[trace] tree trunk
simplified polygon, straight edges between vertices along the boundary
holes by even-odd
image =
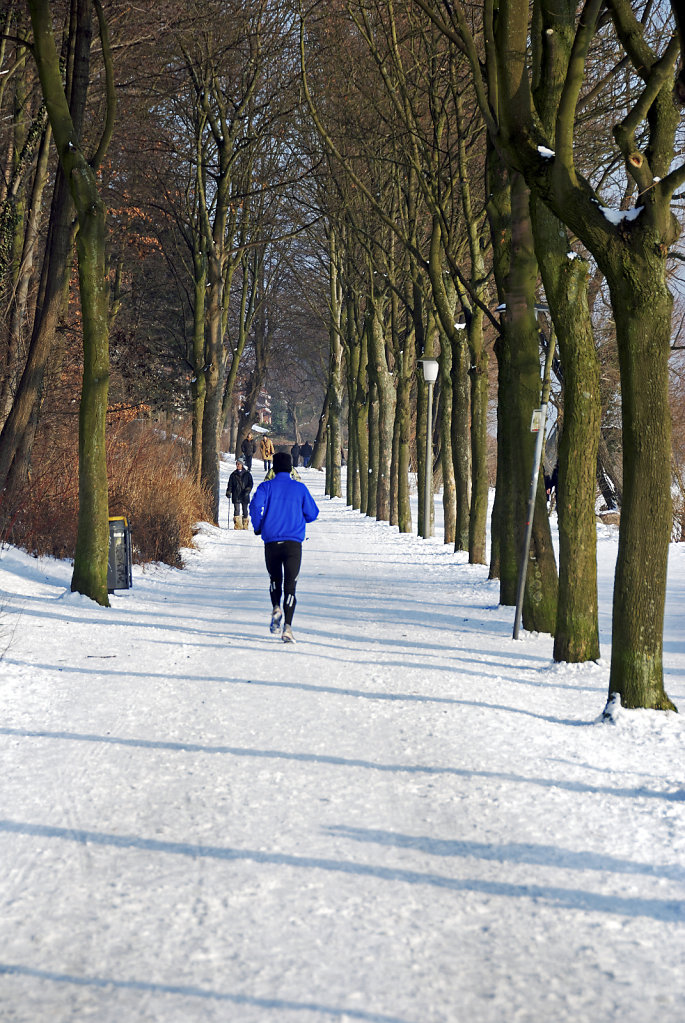
[[[489,391],[488,368],[488,356],[483,344],[483,315],[479,309],[474,309],[468,325],[469,349],[471,354],[470,381],[471,413],[470,431],[471,439],[471,498],[468,546],[470,564],[486,564],[486,532],[489,489],[488,464],[487,425]]]
[[[348,288],[347,306],[345,323],[347,356],[346,363],[348,435],[347,470],[347,504],[354,509],[359,510],[361,505],[359,456],[356,417],[357,386],[361,345],[356,330],[355,305],[351,289]]]
[[[500,334],[495,343],[495,352],[498,368],[497,428],[497,474],[491,526],[491,559],[489,577],[500,580],[499,602],[503,605],[512,606],[516,604],[519,553],[516,542],[515,491],[513,470],[514,442],[512,429],[514,418],[511,370],[511,345],[508,322],[502,314]],[[499,297],[503,296],[511,258],[511,191],[508,173],[493,147],[489,144],[487,166],[488,216],[493,252],[493,268]]]
[[[416,469],[418,497],[418,513],[417,517],[418,535],[425,538],[431,535],[430,528],[431,522],[425,523],[425,492],[427,477],[426,455],[427,441],[426,431],[432,428],[427,424],[428,406],[428,395],[422,372],[415,368],[416,393],[416,423],[415,432],[416,454]],[[424,319],[424,297],[420,284],[417,279],[419,269],[414,269],[412,280],[412,290],[413,294],[412,313],[414,340],[414,364],[416,368],[419,358],[432,356],[432,352]],[[429,498],[431,505],[431,521],[432,521],[432,493]]]
[[[205,338],[206,342],[204,360],[205,398],[203,407],[201,481],[210,496],[210,508],[211,520],[217,526],[219,522],[220,483],[219,434],[222,415],[223,383],[222,332],[222,295],[223,285],[220,262],[214,254],[209,257],[209,281]]]
[[[377,503],[379,460],[379,404],[376,384],[370,380],[369,384],[367,414],[368,444],[368,469],[367,498],[365,512],[367,516],[375,518],[377,514]]]
[[[469,564],[484,564],[486,559],[486,533],[489,486],[487,456],[487,425],[489,384],[488,377],[488,357],[484,347],[483,328],[484,315],[481,306],[461,287],[462,305],[466,315],[466,326],[470,358],[470,404],[471,416],[470,427],[471,449],[471,500],[468,527]],[[487,278],[482,241],[482,219],[474,214],[469,177],[469,161],[466,146],[467,134],[463,108],[463,100],[460,94],[456,100],[457,123],[459,128],[458,163],[461,182],[460,190],[471,263],[471,283],[473,295],[482,302],[488,295]]]
[[[619,693],[622,705],[629,708],[676,709],[664,691],[662,655],[667,563],[672,520],[670,492],[671,464],[670,415],[668,401],[668,360],[670,349],[672,297],[665,283],[665,259],[657,252],[642,255],[624,249],[607,274],[616,324],[622,391],[623,467],[624,492],[619,531],[619,547],[614,588],[612,655],[609,694]]]
[[[455,551],[467,551],[469,544],[470,512],[471,466],[469,446],[470,424],[469,363],[469,351],[463,331],[455,331],[452,349],[452,404],[451,417],[453,470],[455,485],[456,516],[453,542]]]
[[[71,588],[108,607],[107,576],[109,537],[105,434],[109,369],[108,332],[109,293],[106,277],[105,239],[105,209],[98,192],[95,174],[83,155],[62,84],[58,57],[52,32],[50,7],[46,0],[29,0],[34,36],[34,50],[43,92],[60,159],[78,215],[78,246],[79,279],[83,325],[84,370],[79,419],[79,518]],[[90,42],[90,4],[78,9],[78,22]],[[100,26],[103,51],[107,67],[109,49],[106,28],[101,17]],[[113,111],[113,92],[108,81],[108,101],[110,117]]]
[[[206,262],[201,246],[202,235],[194,237],[195,245],[193,255],[194,277],[193,330],[193,376],[191,384],[192,418],[192,448],[191,471],[195,480],[200,481],[202,466],[202,434],[206,393],[206,384],[204,368],[205,350],[205,307],[207,284]]]
[[[527,498],[534,457],[535,439],[530,429],[532,413],[540,404],[540,366],[538,330],[534,312],[537,265],[534,253],[528,190],[522,177],[515,173],[512,179],[512,255],[506,284],[504,316],[510,333],[514,412],[513,426],[515,447],[513,464],[516,493],[516,514],[520,547],[525,527]],[[539,477],[530,550],[524,553],[528,560],[523,608],[523,625],[530,631],[555,633],[557,593],[557,573],[546,506],[544,487]]]
[[[440,369],[440,385],[441,399],[439,412],[440,421],[441,448],[440,453],[442,477],[443,518],[444,522],[443,537],[446,544],[455,545],[457,514],[456,516],[457,500],[452,441],[452,419],[453,403],[451,371],[452,367],[452,350],[447,338],[443,334],[441,338]]]
[[[343,324],[341,287],[339,282],[337,240],[335,228],[330,225],[329,232],[330,318],[329,333],[328,419],[328,467],[326,486],[326,493],[331,497],[342,497],[341,474],[343,365],[343,349],[341,332]]]
[[[496,491],[492,514],[492,561],[489,578],[500,578],[499,602],[503,605],[514,606],[516,601],[520,553],[516,511],[516,489],[513,465],[515,454],[513,391],[511,368],[510,344],[506,324],[496,344],[495,349],[498,365],[497,442],[497,466]]]
[[[79,506],[78,529],[71,589],[89,596],[100,604],[108,606],[107,575],[109,538],[107,473],[105,435],[109,376],[108,323],[109,293],[106,276],[105,243],[105,211],[93,178],[77,203],[79,226],[77,241],[80,292],[83,322],[84,372],[79,418]]]
[[[396,395],[394,380],[387,363],[384,327],[380,303],[371,298],[372,307],[369,326],[369,373],[377,398],[377,419],[374,426],[371,467],[373,471],[371,475],[371,490],[375,499],[369,501],[369,507],[374,509],[371,513],[380,521],[390,522],[390,489],[392,462],[392,452]]]
[[[397,413],[399,430],[397,472],[398,506],[398,525],[400,533],[412,533],[412,522],[409,476],[411,458],[410,450],[412,418],[411,411],[411,389],[416,370],[415,357],[415,348],[412,335],[405,339],[403,350],[400,355],[399,373],[397,395]]]
[[[0,433],[0,494],[6,490],[13,461],[20,447],[27,457],[31,452],[23,443],[36,403],[39,399],[45,371],[54,341],[57,327],[65,306],[67,285],[71,266],[73,205],[64,171],[60,163],[56,171],[36,309],[27,356],[15,396]],[[72,22],[67,47],[67,91],[69,95],[69,110],[75,135],[80,138],[87,92],[90,42],[91,35],[89,22],[82,16]],[[49,26],[49,5],[41,3],[39,7],[47,9]]]
[[[568,259],[569,242],[564,225],[538,200],[531,203],[537,257],[558,340],[563,374],[563,421],[559,449],[557,504],[559,531],[559,595],[553,657],[557,661],[579,662],[598,659],[600,655],[598,619],[596,542],[595,485],[600,413],[599,368],[587,298],[587,265],[583,259]]]

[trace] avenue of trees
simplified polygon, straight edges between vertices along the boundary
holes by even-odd
[[[183,0],[136,5],[119,0],[7,0],[0,4],[0,153],[0,521],[4,534],[28,501],[51,415],[74,403],[78,369],[78,526],[72,587],[105,605],[108,526],[107,425],[115,408],[189,424],[187,474],[205,496],[208,516],[218,522],[220,448],[228,426],[236,449],[252,425],[261,392],[270,391],[288,416],[293,442],[303,410],[320,415],[313,464],[326,472],[326,493],[404,532],[413,530],[410,495],[418,484],[418,534],[431,536],[433,519],[424,522],[426,488],[435,477],[442,487],[445,542],[485,565],[493,437],[498,451],[488,568],[504,604],[515,604],[535,443],[530,423],[541,402],[543,366],[551,371],[558,461],[558,564],[554,552],[542,472],[538,479],[523,601],[523,628],[554,635],[554,660],[577,662],[599,657],[595,518],[598,495],[620,511],[609,694],[628,707],[673,708],[663,686],[662,641],[668,545],[674,531],[673,490],[683,478],[681,421],[673,411],[683,407],[681,229],[685,193],[683,29],[675,1],[482,0]],[[419,361],[427,356],[439,362],[432,422]]]

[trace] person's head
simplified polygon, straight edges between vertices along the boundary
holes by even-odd
[[[274,473],[286,472],[289,473],[292,469],[292,459],[290,453],[278,451],[274,456],[273,463]]]
[[[242,458],[237,458],[236,461],[236,468],[239,472],[240,471],[244,469],[244,462]]]

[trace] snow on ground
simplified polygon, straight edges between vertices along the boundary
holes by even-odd
[[[322,509],[305,545],[294,630],[299,644],[290,648],[268,634],[269,604],[261,541],[250,533],[204,526],[184,570],[135,568],[133,589],[116,594],[108,611],[69,591],[70,566],[5,550],[0,556],[0,857],[0,1019],[5,1023],[330,1023],[605,1023],[681,1023],[685,992],[685,733],[682,716],[652,712],[620,712],[615,723],[600,722],[608,681],[611,576],[616,550],[616,531],[600,526],[603,652],[601,664],[554,665],[549,636],[526,634],[512,641],[513,609],[498,607],[498,585],[440,542],[409,537],[323,497],[320,473],[303,473]],[[685,711],[685,543],[672,548],[665,644],[667,692]]]

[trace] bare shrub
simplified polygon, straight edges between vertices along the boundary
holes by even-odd
[[[189,474],[189,453],[187,443],[181,438],[170,438],[149,423],[130,422],[116,424],[108,429],[107,458],[109,489],[109,511],[111,516],[126,515],[131,526],[134,562],[141,564],[158,561],[181,567],[181,548],[192,546],[195,524],[209,517],[207,495]],[[37,556],[72,557],[75,548],[78,510],[78,452],[75,431],[62,423],[35,445],[30,481],[17,488],[3,509],[3,538]]]

